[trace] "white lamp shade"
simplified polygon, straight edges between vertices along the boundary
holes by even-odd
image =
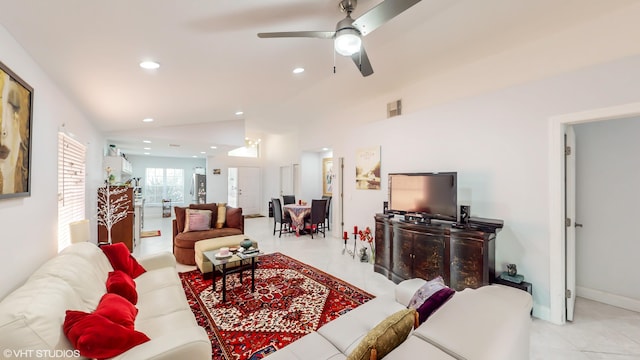
[[[335,39],[334,44],[335,51],[339,54],[345,56],[350,56],[360,51],[361,45],[361,39],[359,35],[356,30],[350,29],[345,29],[339,31]]]
[[[81,242],[85,242],[90,240],[90,223],[88,219],[84,219],[76,222],[69,223],[70,239],[72,244]]]

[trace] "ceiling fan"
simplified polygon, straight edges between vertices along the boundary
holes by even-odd
[[[356,19],[351,19],[351,14],[357,6],[357,0],[341,0],[339,6],[342,12],[346,12],[347,16],[338,22],[335,31],[303,31],[258,33],[258,37],[265,38],[299,37],[329,39],[334,39],[334,49],[338,54],[351,57],[363,76],[368,76],[373,74],[373,70],[363,45],[362,44],[362,38],[396,16],[403,12],[421,0],[386,0],[371,9]]]

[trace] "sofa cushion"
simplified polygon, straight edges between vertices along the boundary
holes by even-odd
[[[63,327],[63,331],[69,340],[82,356],[100,359],[110,358],[118,355],[138,345],[151,340],[145,334],[125,327],[108,319],[102,315],[96,314],[91,314],[79,311],[67,310]]]
[[[175,206],[174,209],[174,213],[175,213],[177,229],[178,233],[182,233],[184,231],[185,223],[185,216],[187,207],[181,207]]]
[[[243,225],[242,222],[243,218],[242,213],[242,208],[226,207],[226,226],[232,228],[242,229]]]
[[[88,308],[77,291],[67,282],[62,279],[50,276],[45,278],[32,279],[5,297],[0,303],[0,349],[50,349],[73,350],[73,347],[61,331],[64,318],[65,310],[72,308],[90,311],[97,306],[99,298],[93,308]]]
[[[135,278],[146,271],[130,253],[128,249],[124,243],[117,243],[115,244],[102,246],[101,248],[109,260],[115,270],[122,270],[133,278]]]
[[[39,268],[30,276],[29,281],[39,279],[49,279],[56,278],[61,279],[67,283],[74,289],[85,304],[84,309],[92,310],[96,308],[102,295],[106,292],[106,281],[108,273],[102,275],[92,269],[93,265],[90,259],[83,258],[74,254],[65,253],[57,256],[49,260]]]
[[[343,353],[348,354],[352,351],[367,334],[372,329],[380,323],[384,319],[398,311],[406,309],[406,307],[398,303],[390,296],[379,296],[352,310],[319,328],[318,333],[324,337]]]
[[[268,355],[267,359],[272,360],[294,360],[311,359],[336,360],[345,359],[345,356],[328,341],[316,332],[312,332],[310,333],[269,355]]]
[[[402,360],[418,358],[420,359],[437,360],[455,360],[455,358],[431,344],[415,336],[411,335],[400,345],[384,357],[385,360]]]
[[[227,217],[226,210],[226,203],[218,203],[218,209],[217,218],[215,226],[216,229],[220,229],[224,227],[226,220],[226,215]]]
[[[132,305],[136,304],[138,299],[138,295],[136,291],[136,287],[135,283],[131,277],[126,273],[121,270],[117,270],[110,272],[106,284],[107,292],[110,293],[117,294],[122,297],[128,300]]]
[[[521,290],[499,285],[490,285],[475,289],[468,288],[458,292],[436,312],[413,332],[413,335],[438,347],[456,358],[461,358],[483,360],[501,360],[525,358],[529,352],[530,311],[531,297],[527,292]]]
[[[175,236],[174,242],[175,246],[183,248],[189,248],[193,249],[195,242],[200,240],[212,238],[235,235],[241,235],[242,233],[241,229],[233,228],[226,227],[221,229],[214,229],[195,232],[180,233]]]
[[[207,230],[211,229],[211,220],[212,214],[210,210],[186,209],[185,220],[185,225],[184,232],[197,231]]]
[[[122,296],[116,294],[108,293],[102,297],[98,306],[94,313],[102,316],[129,329],[134,329],[135,320],[138,310],[135,306]]]
[[[163,287],[174,286],[181,283],[179,276],[174,267],[165,267],[146,272],[135,279],[136,289],[139,298],[143,296],[147,293]]]
[[[211,221],[210,228],[215,228],[215,224],[217,219],[218,209],[218,205],[215,203],[206,203],[204,204],[193,204],[189,205],[189,209],[208,210],[212,211],[211,212]]]
[[[367,360],[373,358],[381,359],[403,342],[407,338],[413,327],[415,320],[416,310],[411,308],[398,311],[381,322],[376,326],[365,336],[354,350],[347,357],[348,360]]]

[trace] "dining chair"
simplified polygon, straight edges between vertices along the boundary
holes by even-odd
[[[283,218],[283,210],[279,198],[273,198],[271,199],[273,207],[274,222],[273,235],[275,235],[276,231],[276,224],[279,223],[280,227],[278,231],[279,233],[279,237],[281,237],[283,231],[290,231],[291,222],[290,218],[287,220]]]
[[[321,198],[327,200],[326,207],[326,215],[325,224],[327,228],[328,231],[330,231],[330,206],[332,198],[332,196],[326,196],[326,195]]]
[[[283,205],[294,204],[296,203],[295,195],[284,195],[282,196],[283,200]]]
[[[326,210],[327,199],[314,199],[311,204],[310,227],[311,237],[313,238],[314,232],[322,233],[324,238],[326,237],[325,230]]]

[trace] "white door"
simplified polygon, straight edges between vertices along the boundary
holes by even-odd
[[[260,199],[261,201],[260,191],[261,177],[260,168],[256,167],[240,167],[238,170],[238,207],[242,207],[244,215],[249,215],[260,214]]]
[[[293,174],[291,166],[281,166],[280,169],[280,196],[294,194],[293,179]]]
[[[573,321],[576,293],[576,232],[575,228],[576,204],[576,171],[575,167],[576,159],[575,135],[573,126],[567,125],[565,133],[565,218],[566,224],[565,228],[566,266],[566,321]]]
[[[227,204],[231,207],[238,207],[238,168],[228,168],[228,182],[227,180],[228,187],[228,199]]]

